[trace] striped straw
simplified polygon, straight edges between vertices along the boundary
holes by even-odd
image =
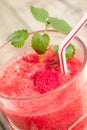
[[[65,55],[65,50],[69,44],[69,43],[75,36],[86,23],[87,21],[87,14],[85,14],[79,22],[71,31],[62,42],[59,47],[59,57],[62,74],[63,72],[64,74],[68,73],[68,69]]]

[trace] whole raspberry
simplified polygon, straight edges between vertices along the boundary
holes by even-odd
[[[42,94],[46,92],[54,89],[58,87],[58,73],[51,70],[44,69],[42,70],[37,71],[34,77],[35,88],[34,89]]]

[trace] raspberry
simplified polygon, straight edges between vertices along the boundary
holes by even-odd
[[[42,94],[46,92],[54,89],[58,87],[58,73],[51,70],[44,69],[42,70],[37,71],[34,77],[35,88],[34,89]]]

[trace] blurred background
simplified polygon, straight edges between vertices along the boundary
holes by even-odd
[[[44,28],[43,24],[41,24],[34,20],[29,10],[29,6],[33,5],[38,7],[42,7],[48,10],[51,15],[59,18],[64,19],[73,27],[76,25],[81,18],[87,11],[87,0],[14,0],[0,0],[0,44],[4,44],[2,43],[6,42],[6,38],[9,34],[18,29],[26,29],[26,28],[30,31],[34,31],[39,29],[43,29]],[[87,34],[86,25],[80,32],[79,34],[83,41]],[[87,39],[85,39],[85,42],[87,42]]]
[[[32,5],[39,7],[40,7],[44,8],[48,10],[50,15],[56,17],[61,18],[59,19],[64,19],[73,27],[74,27],[85,13],[87,13],[87,0],[0,0],[0,45],[1,45],[6,42],[6,39],[9,34],[16,30],[21,29],[28,29],[29,31],[33,31],[37,30],[44,29],[44,25],[35,21],[30,12],[29,7]],[[87,43],[87,25],[85,25],[85,26],[78,34],[79,37],[83,40],[86,45]],[[0,126],[0,130],[8,130],[8,128],[2,116],[0,116],[0,122],[1,120]]]

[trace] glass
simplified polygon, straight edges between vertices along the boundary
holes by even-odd
[[[76,55],[80,60],[82,63],[81,69],[79,71],[73,78],[68,81],[62,86],[56,89],[41,95],[42,96],[26,97],[16,97],[12,96],[12,97],[5,95],[2,93],[0,93],[0,109],[7,121],[11,130],[66,130],[76,121],[80,118],[83,112],[83,109],[81,97],[81,92],[87,79],[86,72],[87,67],[86,62],[86,48],[82,41],[78,38],[76,37],[72,42],[76,49]],[[31,52],[31,50],[28,44],[29,42],[30,44],[31,37],[33,33],[31,33],[31,35],[27,42],[26,43],[23,48],[19,49],[15,48],[11,45],[8,43],[4,45],[0,48],[0,61],[1,67],[0,72],[4,70],[2,68],[4,64],[8,64],[8,60],[22,52],[26,50],[26,51]],[[53,43],[59,45],[66,35],[58,33],[58,32],[50,30],[48,33],[50,35],[51,39],[51,43],[53,46]],[[43,34],[43,31],[39,31],[42,32]]]
[[[87,113],[85,113],[79,120],[74,123],[75,124],[71,126],[68,130],[87,130]]]

